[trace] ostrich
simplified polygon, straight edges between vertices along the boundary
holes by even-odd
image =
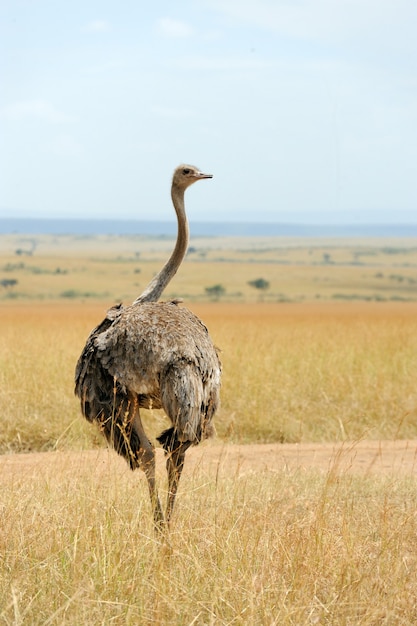
[[[178,306],[179,301],[158,302],[163,291],[178,269],[187,251],[189,233],[184,204],[184,191],[196,181],[213,177],[190,165],[180,165],[174,172],[171,190],[171,195],[177,218],[178,228],[176,244],[169,260],[130,306],[116,305],[109,309],[104,320],[90,333],[76,366],[75,377],[75,393],[80,399],[82,413],[89,422],[96,422],[109,443],[129,464],[131,469],[141,468],[145,474],[149,489],[154,521],[157,528],[162,528],[165,522],[155,482],[155,456],[154,447],[147,437],[140,416],[140,408],[162,408],[173,425],[157,437],[165,452],[168,477],[168,493],[165,517],[167,524],[171,518],[186,451],[189,447],[214,434],[212,419],[219,404],[221,366],[217,351],[203,323],[188,309]]]

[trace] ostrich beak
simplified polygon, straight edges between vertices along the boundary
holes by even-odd
[[[195,175],[197,179],[206,179],[213,178],[213,176],[212,174],[208,174],[201,172],[199,172]]]

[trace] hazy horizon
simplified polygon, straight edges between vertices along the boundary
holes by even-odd
[[[254,237],[375,237],[388,239],[392,238],[417,237],[417,224],[365,224],[332,224],[292,223],[278,222],[274,223],[233,221],[197,221],[191,220],[190,225],[191,236],[225,237],[232,236],[249,238]],[[175,237],[177,230],[176,220],[154,220],[78,218],[30,218],[26,219],[16,218],[0,218],[0,234],[16,234],[29,235],[56,234],[81,235],[112,234],[116,235],[135,234],[158,237],[162,236]]]

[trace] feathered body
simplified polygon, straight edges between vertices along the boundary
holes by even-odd
[[[120,305],[109,310],[105,319],[91,333],[76,366],[76,393],[80,398],[83,415],[91,422],[97,421],[108,439],[119,453],[126,457],[133,469],[137,466],[136,459],[138,441],[130,441],[131,429],[126,422],[129,403],[135,395],[139,408],[162,408],[170,419],[177,440],[195,445],[213,433],[212,418],[219,404],[219,394],[221,367],[218,354],[203,323],[188,309],[180,307],[174,302],[145,302],[124,307]],[[130,442],[127,446],[126,435]]]
[[[172,425],[158,437],[166,453],[168,476],[168,496],[166,520],[170,519],[187,449],[213,434],[212,418],[219,404],[221,366],[218,354],[203,323],[193,313],[174,302],[158,302],[164,289],[182,262],[188,245],[188,227],[184,205],[184,192],[194,181],[212,177],[191,166],[181,165],[174,172],[171,193],[178,223],[178,232],[175,247],[168,261],[133,304],[126,306],[118,305],[109,309],[105,318],[90,334],[76,366],[75,379],[75,393],[80,397],[82,414],[91,422],[97,422],[108,441],[128,462],[132,469],[139,467],[145,472],[150,492],[155,524],[160,528],[164,521],[155,483],[155,456],[153,446],[146,436],[140,417],[140,408],[163,408]]]

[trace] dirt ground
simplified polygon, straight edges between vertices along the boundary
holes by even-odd
[[[315,444],[268,444],[242,445],[206,443],[187,452],[184,474],[189,472],[202,471],[208,475],[214,475],[220,470],[223,475],[241,475],[254,472],[289,470],[290,471],[309,471],[314,470],[325,473],[331,470],[342,474],[410,476],[417,471],[417,441],[404,440],[392,441],[375,441],[365,440],[360,442]],[[70,474],[92,467],[98,475],[114,466],[117,471],[129,471],[123,459],[119,458],[112,450],[97,449],[78,452],[51,452],[24,454],[13,454],[0,456],[0,484],[8,482],[17,476],[25,476],[29,477],[55,475],[57,471]],[[162,472],[164,467],[163,452],[157,449],[157,462],[158,472]]]

